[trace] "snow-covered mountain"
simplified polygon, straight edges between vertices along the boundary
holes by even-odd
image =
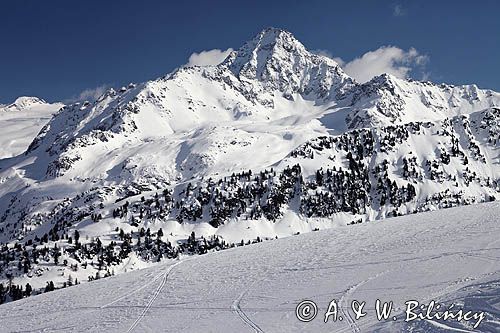
[[[64,106],[40,131],[24,154],[0,161],[0,241],[10,245],[3,250],[2,274],[33,276],[34,287],[43,287],[48,280],[60,281],[53,263],[78,269],[83,276],[95,276],[97,272],[123,271],[184,252],[202,253],[243,243],[392,216],[498,199],[500,188],[499,146],[500,94],[472,86],[451,86],[402,79],[383,74],[362,85],[349,77],[334,60],[310,52],[288,32],[273,28],[264,30],[216,66],[183,67],[161,78],[108,91],[95,101]]]
[[[8,105],[4,105],[1,107],[7,111],[22,111],[28,108],[34,107],[35,106],[39,106],[48,104],[48,103],[41,99],[37,97],[21,96],[23,97],[18,97],[14,102]]]
[[[383,74],[364,84],[358,86],[352,90],[351,110],[348,116],[349,128],[355,128],[405,123],[415,121],[436,120],[459,115],[463,115],[497,106],[499,102],[499,93],[489,90],[481,90],[476,85],[455,86],[443,84],[437,85],[430,82],[424,82],[398,79],[388,74]]]
[[[60,103],[48,103],[43,100],[36,97],[19,97],[13,103],[6,105],[0,105],[0,128],[2,128],[2,133],[0,136],[0,159],[15,156],[24,152],[43,126],[45,125],[56,111],[64,105]]]

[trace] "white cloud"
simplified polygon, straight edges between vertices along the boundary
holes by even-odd
[[[95,100],[99,97],[108,89],[108,85],[100,85],[100,86],[93,88],[89,88],[82,91],[78,96],[74,98],[75,101],[84,100]]]
[[[342,59],[338,58],[341,62],[337,61],[347,74],[362,83],[368,81],[375,76],[385,73],[391,74],[400,78],[407,78],[410,72],[418,67],[423,68],[428,60],[428,57],[419,53],[415,48],[410,48],[407,52],[395,46],[383,46],[374,51],[370,51],[358,58],[346,63]]]
[[[334,57],[330,58],[332,59],[336,62],[337,62],[338,65],[342,67],[345,65],[345,61],[342,58],[338,57]]]
[[[393,6],[393,16],[400,17],[406,15],[406,10],[401,4],[397,4]]]
[[[226,50],[214,49],[206,51],[203,51],[199,53],[193,53],[189,58],[189,60],[186,66],[191,66],[198,65],[196,66],[216,65],[222,62],[233,50],[231,47]]]

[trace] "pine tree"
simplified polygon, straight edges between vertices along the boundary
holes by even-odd
[[[32,288],[30,284],[28,282],[25,287],[25,294],[27,297],[31,296],[32,290]]]

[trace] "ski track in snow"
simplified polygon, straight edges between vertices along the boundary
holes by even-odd
[[[115,304],[120,301],[127,298],[136,293],[146,288],[150,285],[152,284],[165,275],[165,273],[163,272],[154,277],[154,278],[147,283],[140,287],[129,293],[127,293],[120,297],[106,304],[101,306],[100,309],[104,309],[111,306],[111,305]]]
[[[240,305],[241,301],[243,298],[248,292],[250,288],[249,288],[244,291],[236,298],[231,306],[232,311],[237,314],[244,323],[251,328],[257,333],[264,333],[264,331],[250,318],[248,316],[242,309]]]
[[[128,332],[132,332],[137,326],[139,324],[160,294],[165,285],[167,281],[167,279],[172,270],[177,266],[187,260],[187,259],[178,262],[168,267],[167,271],[159,276],[162,276],[161,282],[158,286],[155,292],[144,309],[139,316],[130,327],[127,331]],[[156,280],[157,278],[153,279]],[[131,294],[127,295],[130,296]]]
[[[340,300],[339,304],[341,313],[343,317],[347,322],[351,331],[355,333],[359,333],[361,331],[360,330],[355,320],[350,313],[350,312],[347,298],[349,293],[350,295],[356,288],[365,283],[366,283],[366,280],[350,288],[345,292]]]
[[[362,286],[373,280],[390,272],[390,270],[373,275],[367,279],[366,279],[351,287],[346,290],[339,301],[339,308],[343,316],[347,321],[349,325],[350,330],[354,333],[360,333],[361,329],[357,322],[355,318],[352,317],[351,312],[351,307],[350,305],[352,301],[352,296],[357,289]],[[336,332],[344,332],[346,328],[340,329]]]

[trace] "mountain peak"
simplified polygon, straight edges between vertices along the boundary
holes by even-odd
[[[295,38],[293,34],[285,30],[272,27],[270,27],[263,30],[254,37],[250,42],[257,43],[262,47],[269,45],[274,45],[295,47],[299,47],[305,49],[305,47]]]
[[[243,45],[235,54],[231,62],[230,69],[237,74],[241,74],[246,77],[251,78],[257,78],[261,77],[268,62],[273,59],[286,57],[286,55],[293,53],[300,55],[306,55],[307,51],[303,45],[289,32],[275,28],[266,28],[259,33],[254,37]]]
[[[246,43],[239,49],[231,54],[221,65],[229,68],[242,81],[255,80],[260,81],[266,89],[276,89],[287,94],[294,93],[305,95],[311,94],[323,98],[329,96],[332,91],[343,86],[352,84],[353,80],[346,75],[335,61],[327,57],[317,55],[308,51],[304,45],[294,37],[292,33],[278,28],[266,28]]]
[[[18,97],[15,101],[7,106],[8,109],[12,109],[21,110],[28,108],[34,105],[46,104],[46,102],[38,97],[34,97],[22,96],[23,97]]]

